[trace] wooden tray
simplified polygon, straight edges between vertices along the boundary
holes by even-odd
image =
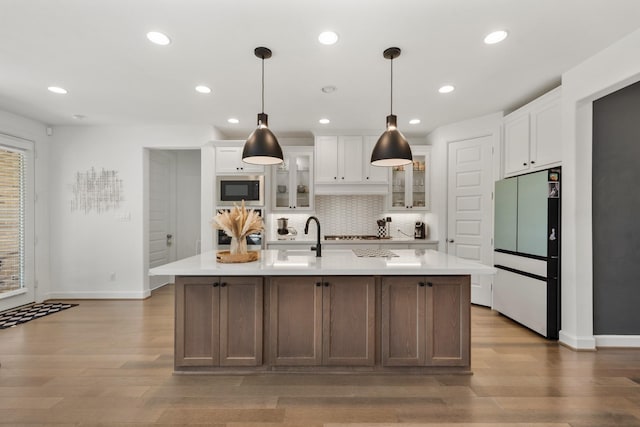
[[[259,251],[249,251],[245,254],[231,254],[230,251],[218,251],[216,255],[216,261],[220,263],[243,263],[257,261],[259,258]]]

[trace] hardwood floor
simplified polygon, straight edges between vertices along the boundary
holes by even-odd
[[[164,287],[144,301],[80,301],[77,307],[0,332],[0,426],[163,426],[202,425],[221,427],[337,427],[535,426],[539,427],[640,426],[640,350],[606,349],[595,352],[575,352],[542,338],[488,309],[477,307],[472,308],[472,376],[364,375],[310,375],[288,374],[244,376],[172,376],[173,350],[173,287]]]

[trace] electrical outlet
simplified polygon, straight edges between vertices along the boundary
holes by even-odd
[[[386,222],[392,222],[392,218],[390,217],[386,217]]]

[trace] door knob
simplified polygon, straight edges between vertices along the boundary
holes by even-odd
[[[173,238],[172,234],[167,234],[166,237],[166,244],[167,246],[171,246],[172,242],[172,238]]]

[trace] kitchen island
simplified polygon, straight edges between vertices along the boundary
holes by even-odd
[[[175,275],[175,347],[174,366],[176,372],[232,373],[293,371],[336,372],[470,372],[470,274],[495,274],[494,268],[431,250],[392,250],[394,257],[357,257],[352,250],[326,250],[320,259],[308,251],[262,250],[258,261],[240,264],[216,263],[214,251],[151,269],[150,275]]]

